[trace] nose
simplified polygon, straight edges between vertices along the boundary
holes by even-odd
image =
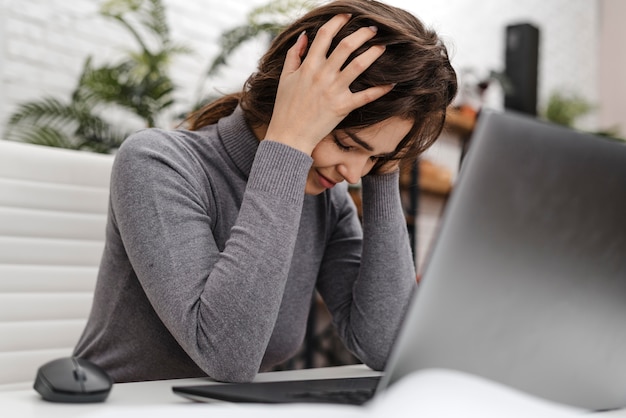
[[[361,177],[365,176],[369,171],[373,165],[373,161],[369,157],[365,156],[363,157],[354,157],[346,160],[337,166],[337,170],[342,177],[350,184],[356,184],[360,181]]]

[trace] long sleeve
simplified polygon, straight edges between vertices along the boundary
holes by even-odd
[[[398,188],[398,173],[369,176],[362,179],[363,209],[363,228],[362,236],[351,202],[346,202],[342,208],[338,208],[338,220],[325,252],[324,261],[318,282],[318,288],[330,311],[341,336],[349,349],[367,365],[378,370],[383,369],[416,285],[415,269]]]
[[[117,156],[113,173],[111,194],[113,215],[131,265],[156,314],[183,349],[202,370],[216,380],[237,381],[251,380],[257,372],[274,327],[291,261],[301,215],[304,185],[311,162],[310,156],[277,143],[265,141],[259,145],[236,220],[223,249],[219,248],[210,226],[222,221],[218,209],[210,206],[215,194],[229,192],[225,190],[202,190],[193,160],[182,155],[166,141],[160,141],[154,132],[148,131],[126,141]]]
[[[267,370],[295,355],[303,341],[311,298],[316,286],[332,311],[335,324],[348,347],[368,365],[379,370],[387,358],[416,280],[399,197],[397,174],[363,178],[365,220],[362,228],[344,182],[319,195],[305,195],[304,191],[313,161],[310,156],[274,141],[258,141],[246,123],[240,108],[232,114],[199,131],[166,131],[148,128],[127,139],[116,155],[111,181],[110,205],[105,244],[89,319],[73,353],[103,367],[117,382],[203,376],[225,381],[249,381],[261,370]]]

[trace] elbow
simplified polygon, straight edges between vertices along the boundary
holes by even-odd
[[[384,371],[388,358],[388,356],[378,355],[367,355],[360,359],[366,366],[375,371]]]
[[[253,381],[258,372],[258,368],[248,367],[244,365],[238,366],[232,365],[229,367],[224,367],[223,365],[220,367],[212,367],[211,370],[207,371],[207,375],[215,381],[229,383],[245,383]]]
[[[253,381],[259,371],[260,365],[260,358],[258,362],[249,351],[237,352],[233,350],[224,349],[215,351],[209,356],[202,356],[197,364],[209,377],[218,382],[233,383],[245,383]]]
[[[192,352],[191,357],[199,368],[209,377],[215,381],[229,383],[242,383],[251,382],[256,376],[259,370],[261,359],[257,359],[253,352],[249,350],[233,350],[231,345],[223,344],[223,346],[215,345],[208,347],[206,345],[203,347],[198,346],[196,350]]]
[[[376,371],[383,371],[388,361],[391,351],[393,343],[392,339],[383,338],[377,337],[379,338],[362,339],[360,344],[352,344],[353,349],[352,351],[359,360],[368,367]]]
[[[260,369],[264,351],[260,344],[246,344],[243,338],[249,334],[245,332],[237,333],[215,332],[215,327],[201,326],[202,321],[198,321],[195,344],[192,349],[188,352],[197,365],[207,376],[216,381],[227,383],[245,383],[253,381]]]
[[[377,371],[383,371],[388,360],[390,350],[386,349],[379,345],[374,346],[366,347],[361,346],[351,350],[356,357],[365,365],[371,369]]]

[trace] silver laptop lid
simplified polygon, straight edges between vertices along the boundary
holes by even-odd
[[[623,143],[581,133],[516,114],[488,112],[481,115],[457,183],[446,208],[443,221],[414,303],[410,309],[391,358],[381,388],[412,371],[427,368],[451,368],[476,374],[551,400],[595,410],[626,406],[626,147]]]

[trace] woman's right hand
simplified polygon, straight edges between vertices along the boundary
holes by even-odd
[[[288,50],[279,83],[272,117],[264,139],[280,142],[302,151],[310,155],[317,143],[331,132],[351,111],[377,99],[391,90],[393,85],[376,86],[354,93],[348,88],[356,78],[384,53],[384,46],[373,46],[355,58],[343,70],[342,67],[351,54],[376,34],[376,27],[364,27],[341,40],[330,56],[326,57],[332,41],[341,28],[348,22],[351,16],[343,14],[333,17],[319,29],[304,60],[302,59],[308,43],[308,36],[304,33],[300,36],[293,47]]]

